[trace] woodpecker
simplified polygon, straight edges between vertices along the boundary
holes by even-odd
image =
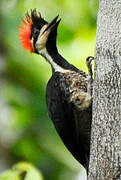
[[[57,20],[59,16],[57,16],[49,23],[42,18],[40,12],[37,12],[35,8],[30,14],[27,13],[25,18],[22,20],[23,26],[19,26],[19,36],[21,43],[24,48],[32,53],[35,53],[44,57],[48,62],[51,66],[52,70],[52,75],[47,85],[46,90],[46,99],[48,111],[49,116],[53,123],[60,137],[67,148],[72,154],[86,169],[88,171],[89,158],[90,144],[90,138],[92,115],[92,75],[91,62],[94,58],[89,56],[86,61],[87,62],[87,66],[89,70],[89,75],[74,66],[68,62],[59,54],[56,43],[57,39],[57,29],[61,19]]]

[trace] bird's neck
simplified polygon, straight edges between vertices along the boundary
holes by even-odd
[[[50,64],[54,73],[55,72],[57,71],[60,72],[64,72],[70,70],[72,70],[77,71],[78,69],[72,65],[67,62],[58,52],[59,51],[55,51],[50,53],[46,50],[48,49],[43,49],[42,51],[41,49],[41,54]]]

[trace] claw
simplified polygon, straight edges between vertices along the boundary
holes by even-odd
[[[90,56],[86,58],[86,63],[88,70],[89,74],[91,77],[92,78],[93,77],[92,64],[92,60],[96,59],[92,56]]]

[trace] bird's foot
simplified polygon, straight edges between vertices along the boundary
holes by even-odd
[[[92,60],[96,59],[92,56],[89,56],[88,58],[87,56],[86,63],[88,70],[89,73],[86,79],[87,83],[87,88],[88,100],[91,100],[92,98],[92,91],[93,81],[93,77],[92,64]]]
[[[96,59],[92,56],[90,56],[86,58],[86,64],[88,69],[89,75],[93,78],[92,64],[92,60]]]

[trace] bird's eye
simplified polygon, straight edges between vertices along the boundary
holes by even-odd
[[[34,39],[37,39],[39,35],[40,31],[39,29],[34,29],[33,35]]]

